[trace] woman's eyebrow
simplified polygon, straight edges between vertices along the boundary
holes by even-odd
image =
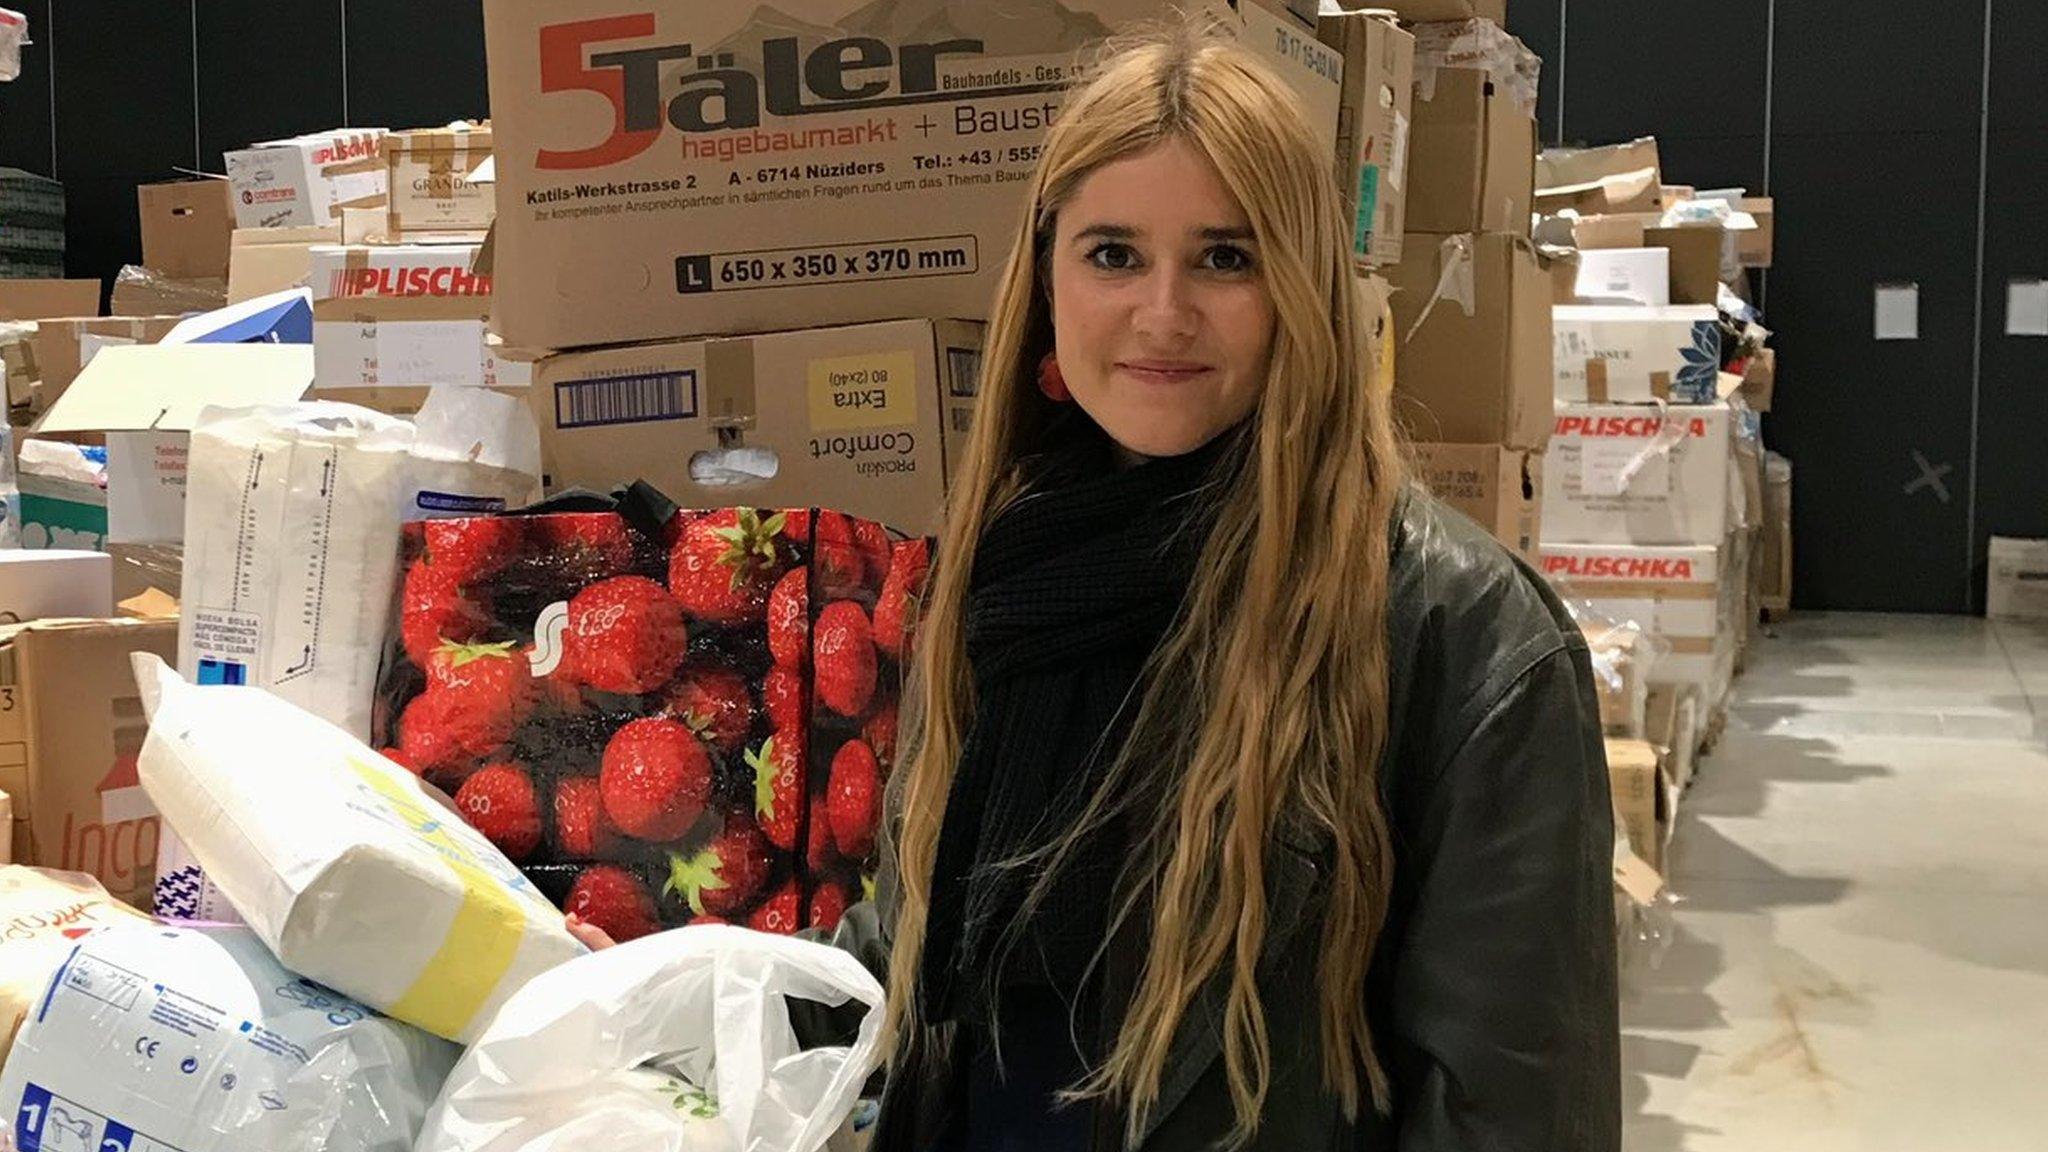
[[[1083,228],[1075,234],[1075,239],[1103,239],[1126,240],[1137,238],[1141,234],[1141,230],[1129,225],[1110,223],[1096,223]]]
[[[1190,230],[1200,239],[1214,241],[1249,241],[1255,239],[1254,231],[1249,226],[1205,226]]]

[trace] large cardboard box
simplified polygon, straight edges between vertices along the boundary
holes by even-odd
[[[1616,620],[1632,622],[1668,645],[1669,651],[1652,663],[1647,680],[1651,684],[1725,685],[1732,666],[1734,647],[1732,620],[1739,585],[1746,580],[1746,572],[1735,572],[1728,545],[1681,547],[1558,544],[1547,541],[1542,546],[1542,571],[1570,597],[1589,602],[1596,612]]]
[[[1520,237],[1502,234],[1448,236],[1412,233],[1406,238],[1404,260],[1386,273],[1394,290],[1395,342],[1398,348],[1394,410],[1414,440],[1429,442],[1490,443],[1541,451],[1551,434],[1553,396],[1551,312],[1552,285],[1531,243]]]
[[[236,222],[230,186],[226,180],[209,178],[140,185],[137,189],[144,266],[175,279],[223,279],[228,275],[230,241]]]
[[[1539,188],[1565,187],[1595,182],[1617,176],[1628,176],[1644,170],[1652,174],[1653,191],[1661,191],[1663,177],[1659,148],[1655,137],[1639,137],[1626,142],[1590,147],[1556,147],[1543,149],[1537,159],[1536,177]]]
[[[1730,529],[1733,456],[1732,412],[1727,405],[1672,406],[1560,404],[1543,474],[1545,543],[1620,545],[1718,545]]]
[[[1022,205],[1044,136],[1085,53],[1107,34],[1169,15],[1166,0],[987,0],[983,2],[820,0],[797,21],[762,0],[717,4],[666,2],[624,11],[606,0],[486,0],[485,15],[498,195],[494,271],[501,284],[492,326],[511,345],[540,349],[697,335],[761,332],[919,316],[983,316],[1021,226]],[[1334,148],[1343,62],[1280,0],[1195,0],[1295,88],[1319,137]]]
[[[1534,560],[1541,540],[1541,453],[1493,445],[1418,443],[1411,447],[1421,478],[1437,498],[1476,522],[1510,548]]]
[[[40,381],[31,391],[29,402],[35,413],[49,408],[97,353],[106,347],[156,343],[180,321],[177,316],[137,317],[120,316],[41,320],[34,338],[35,361],[40,370]]]
[[[441,385],[526,385],[531,379],[530,364],[500,359],[487,344],[486,322],[492,306],[493,277],[473,271],[478,245],[335,246],[318,246],[311,250],[310,285],[314,300],[315,385],[324,388]]]
[[[384,238],[389,243],[482,241],[495,215],[495,195],[492,185],[471,180],[477,169],[492,157],[492,132],[486,127],[425,129],[393,133],[385,138],[383,146],[388,170],[389,200]]]
[[[1344,61],[1343,96],[1337,128],[1337,177],[1348,219],[1353,222],[1353,255],[1363,267],[1387,267],[1401,261],[1406,214],[1405,210],[1415,44],[1414,36],[1382,16],[1344,13],[1322,17],[1318,26],[1319,39],[1340,51]]]
[[[1988,617],[2014,619],[2048,619],[2048,540],[1994,536],[1989,540],[1986,609]]]
[[[29,279],[0,279],[0,320],[37,320],[61,317],[93,316],[99,314],[101,287],[99,280]]]
[[[321,226],[339,221],[343,208],[383,206],[388,185],[381,147],[385,129],[343,129],[260,143],[243,150],[227,152],[224,159],[235,202],[237,227],[244,228]]]
[[[915,534],[934,532],[939,521],[947,479],[964,451],[978,384],[982,325],[963,321],[911,320],[846,327],[591,350],[551,357],[536,364],[532,397],[553,488],[576,486],[604,490],[642,478],[686,507],[825,505]]]
[[[1409,231],[1438,233],[1489,232],[1527,234],[1530,226],[1536,130],[1533,115],[1512,97],[1505,82],[1496,82],[1485,70],[1442,67],[1426,76],[1418,64],[1411,133],[1406,227]]]
[[[238,229],[232,234],[227,296],[228,303],[238,303],[309,283],[314,247],[343,243],[342,227],[337,224],[304,228],[276,228]]]
[[[101,620],[49,621],[0,628],[0,788],[14,799],[14,855],[20,864],[92,874],[114,895],[146,911],[149,906],[160,827],[136,777],[136,757],[147,731],[128,658],[137,651],[175,660],[177,621]]]
[[[1661,777],[1660,759],[1656,748],[1641,739],[1610,739],[1605,741],[1610,782],[1616,816],[1635,854],[1652,868],[1661,870],[1664,866],[1665,830],[1669,829]]]
[[[1751,215],[1758,225],[1754,230],[1742,230],[1734,232],[1737,260],[1743,268],[1770,268],[1774,255],[1775,217],[1773,198],[1767,197],[1738,199],[1736,208]]]
[[[1718,310],[1709,306],[1557,305],[1553,311],[1555,398],[1561,402],[1609,402],[1705,404],[1715,400],[1721,357],[1721,335]]]

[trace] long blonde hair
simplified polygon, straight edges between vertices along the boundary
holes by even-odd
[[[905,767],[894,782],[899,900],[890,970],[890,1037],[916,1042],[918,979],[943,814],[975,703],[963,644],[971,558],[986,525],[1020,491],[1019,458],[1043,445],[1058,410],[1031,385],[1052,333],[1041,259],[1058,211],[1090,172],[1173,139],[1206,154],[1248,216],[1277,321],[1265,391],[1247,427],[1243,465],[1220,481],[1213,525],[1181,616],[1151,660],[1129,741],[1086,815],[1053,850],[1055,868],[1099,819],[1135,762],[1169,783],[1139,828],[1118,925],[1139,909],[1151,918],[1142,973],[1105,1064],[1084,1091],[1118,1099],[1134,1132],[1157,1102],[1171,1043],[1200,987],[1221,973],[1229,979],[1223,1048],[1239,1143],[1256,1132],[1271,1077],[1272,1051],[1255,975],[1268,930],[1267,862],[1285,822],[1330,845],[1318,973],[1324,1082],[1354,1118],[1366,1092],[1383,1109],[1389,1097],[1364,1006],[1366,968],[1385,914],[1391,867],[1390,838],[1376,791],[1388,706],[1385,612],[1390,522],[1403,473],[1385,398],[1372,384],[1371,319],[1361,314],[1327,141],[1316,138],[1293,96],[1255,57],[1195,25],[1121,44],[1071,97],[1049,135],[986,337],[979,412],[952,494],[916,658]]]

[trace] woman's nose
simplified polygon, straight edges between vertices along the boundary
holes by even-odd
[[[1161,267],[1148,277],[1135,319],[1139,334],[1154,338],[1184,338],[1193,334],[1198,324],[1198,313],[1195,305],[1191,280],[1184,270],[1172,267]]]

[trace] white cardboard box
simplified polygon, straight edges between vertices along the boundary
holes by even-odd
[[[1648,683],[1712,685],[1733,662],[1733,631],[1724,625],[1733,601],[1734,581],[1744,578],[1723,563],[1725,546],[1661,547],[1557,544],[1546,542],[1541,549],[1542,570],[1568,599],[1588,601],[1599,614],[1638,625],[1670,646],[1669,653],[1660,653],[1649,671]]]
[[[491,277],[471,271],[479,245],[469,245],[321,246],[312,249],[310,277],[314,300],[314,344],[316,385],[323,388],[436,385],[516,386],[531,383],[530,365],[498,358],[485,339],[493,289]]]
[[[1994,618],[2027,619],[2048,619],[2048,539],[2026,539],[1994,536],[1990,539],[1986,605],[1987,614]]]
[[[112,558],[104,553],[91,551],[0,549],[0,620],[9,623],[56,617],[102,618],[112,615]]]
[[[1621,249],[1586,249],[1579,252],[1579,269],[1573,290],[1580,300],[1610,300],[1661,308],[1670,306],[1670,251],[1663,248],[1625,248]]]
[[[1725,403],[1691,406],[1559,404],[1544,470],[1543,530],[1545,543],[1716,546],[1730,526],[1730,481],[1733,454],[1732,411]]]
[[[1553,311],[1555,394],[1559,402],[1637,402],[1708,403],[1715,399],[1721,347],[1717,308],[1710,306],[1555,305]],[[1580,253],[1582,262],[1594,253]]]
[[[338,129],[318,134],[265,142],[224,155],[239,228],[314,227],[339,222],[343,208],[382,206],[389,184],[380,145],[385,129]]]

